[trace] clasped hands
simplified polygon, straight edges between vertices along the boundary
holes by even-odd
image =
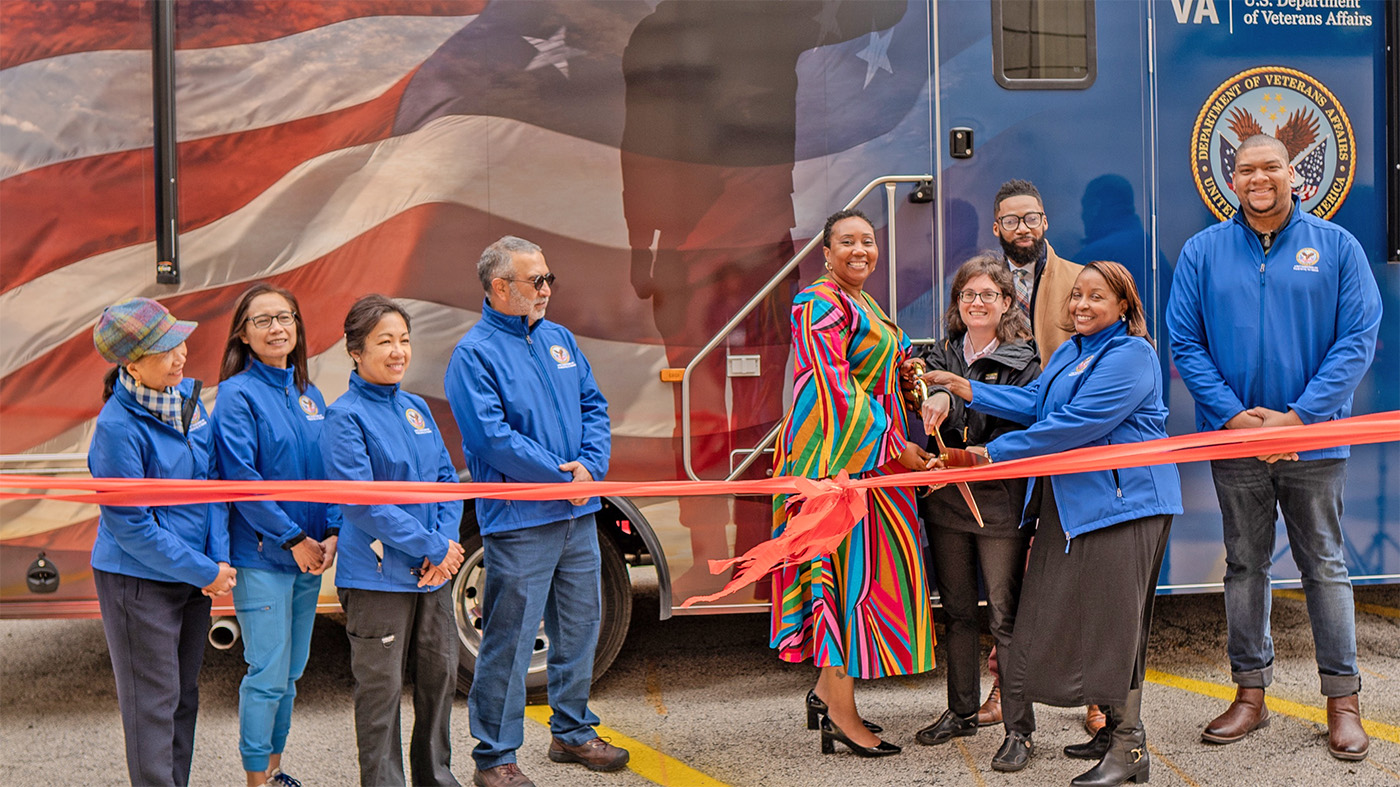
[[[442,584],[451,580],[461,567],[465,558],[465,551],[458,542],[449,540],[448,552],[440,563],[433,564],[428,557],[424,557],[419,573],[418,588]]]
[[[307,537],[302,540],[292,547],[290,551],[301,572],[319,576],[332,567],[334,563],[337,549],[338,537],[333,535],[320,541]]]
[[[1239,429],[1302,425],[1303,423],[1294,411],[1282,412],[1263,407],[1255,407],[1238,413],[1225,424],[1224,429]],[[1280,461],[1296,461],[1300,458],[1295,451],[1257,456],[1258,460],[1271,464]]]
[[[217,564],[219,569],[215,580],[201,589],[202,593],[211,598],[217,598],[229,593],[236,584],[237,570],[228,563],[222,561]]]

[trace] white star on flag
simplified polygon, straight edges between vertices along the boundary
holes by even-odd
[[[868,87],[876,72],[881,69],[892,74],[892,68],[888,55],[888,49],[893,33],[892,29],[882,34],[871,32],[868,46],[856,56],[867,63],[867,69],[863,87]]]
[[[568,58],[575,55],[582,55],[586,51],[570,47],[565,42],[566,28],[561,26],[554,35],[547,39],[536,38],[528,36],[521,36],[538,50],[538,54],[534,57],[525,70],[530,71],[547,66],[555,66],[567,79],[569,75]]]

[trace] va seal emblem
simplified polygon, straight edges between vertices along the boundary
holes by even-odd
[[[551,355],[557,363],[557,369],[573,368],[577,365],[572,361],[570,352],[565,347],[558,345],[552,345],[549,350]]]
[[[415,408],[407,408],[405,411],[405,416],[410,425],[414,428],[417,433],[422,433],[427,431],[426,422],[422,415]]]
[[[318,415],[319,409],[315,401],[308,396],[302,394],[298,401],[299,406],[307,416],[314,416]]]
[[[1316,266],[1319,259],[1319,253],[1315,248],[1307,247],[1298,251],[1296,255],[1296,261],[1299,265],[1306,266]]]
[[[1329,218],[1337,212],[1353,184],[1355,172],[1355,137],[1346,111],[1328,89],[1308,74],[1289,68],[1269,66],[1245,70],[1222,83],[1202,106],[1193,129],[1191,143],[1194,181],[1201,197],[1219,219],[1227,219],[1237,209],[1238,201],[1232,189],[1237,146],[1250,136],[1262,133],[1272,135],[1286,146],[1290,163],[1296,169],[1292,189],[1299,196],[1303,209],[1321,218]]]

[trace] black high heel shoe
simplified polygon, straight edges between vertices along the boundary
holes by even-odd
[[[900,753],[902,749],[898,746],[882,740],[874,747],[865,747],[851,741],[830,719],[828,715],[823,715],[820,720],[821,744],[821,754],[833,754],[835,750],[834,742],[839,741],[849,748],[855,754],[867,758],[888,756]]]
[[[814,690],[809,690],[806,700],[807,722],[807,730],[819,730],[819,718],[829,712],[828,706],[816,695]],[[884,730],[880,725],[864,719],[863,724],[867,730],[878,735]]]

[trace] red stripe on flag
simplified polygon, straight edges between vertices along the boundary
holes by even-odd
[[[189,49],[246,44],[278,38],[346,20],[374,16],[461,16],[479,14],[487,0],[240,0],[236,2],[179,1],[176,8],[176,48]],[[152,32],[148,0],[6,0],[0,4],[0,69],[56,56],[90,51],[152,48]]]
[[[0,181],[0,202],[6,209],[6,232],[0,235],[0,291],[8,290],[91,255],[155,239],[151,191],[152,151],[137,150],[59,163]],[[378,99],[350,108],[261,129],[191,141],[179,145],[181,232],[203,226],[244,206],[302,162],[333,151],[390,137],[394,119],[403,91],[414,75],[410,72]]]
[[[371,291],[401,296],[410,280],[425,273],[416,267],[417,241],[428,234],[428,227],[442,222],[439,205],[426,205],[406,211],[356,237],[329,254],[284,274],[266,280],[297,293],[304,306],[309,352],[315,355],[341,339],[343,317],[352,302]],[[53,438],[95,416],[100,409],[100,380],[108,367],[94,349],[90,334],[84,330],[0,380],[0,419],[6,426],[0,433],[0,453],[18,453]],[[232,303],[250,282],[242,282],[228,286],[160,299],[178,318],[199,321],[202,326],[190,337],[187,374],[213,384],[222,355]],[[464,291],[469,278],[464,257],[456,280],[442,282],[441,291]],[[445,358],[425,361],[445,363]],[[479,309],[477,300],[469,307]]]

